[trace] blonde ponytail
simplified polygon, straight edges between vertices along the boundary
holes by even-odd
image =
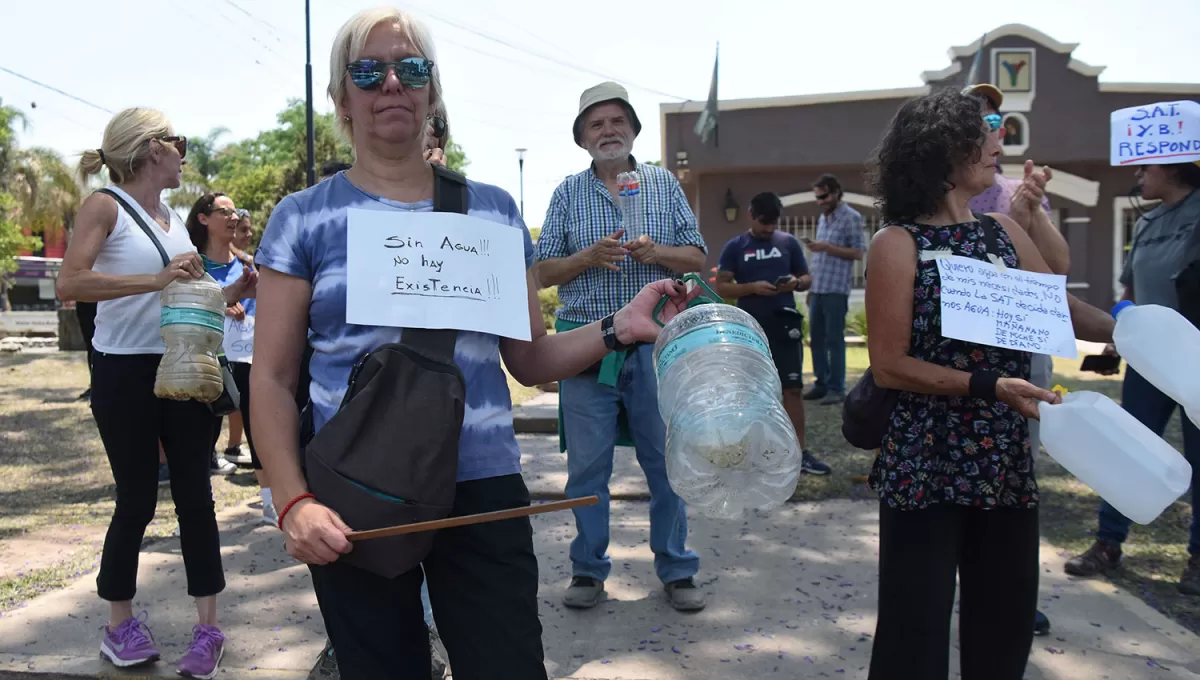
[[[149,140],[173,134],[170,122],[161,111],[149,108],[135,107],[126,109],[115,114],[106,127],[101,148],[85,150],[81,155],[77,173],[80,180],[85,183],[91,176],[99,173],[104,165],[108,167],[109,179],[115,184],[121,184],[132,180],[150,155]]]

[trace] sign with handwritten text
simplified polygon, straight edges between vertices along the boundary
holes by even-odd
[[[521,229],[456,213],[408,213],[351,208],[348,212],[347,243],[347,322],[352,324],[475,331],[523,340],[531,340],[523,235]]]
[[[254,339],[255,316],[247,315],[240,321],[229,316],[225,316],[223,343],[223,349],[226,355],[226,359],[231,362],[252,363]]]
[[[1110,165],[1117,166],[1147,164],[1170,164],[1200,161],[1200,103],[1193,101],[1175,101],[1121,109],[1112,113],[1110,119],[1111,128]]]
[[[941,333],[945,337],[986,345],[1077,359],[1078,353],[1067,300],[1066,276],[1037,273],[1013,269],[1001,270],[991,263],[961,256],[954,256],[937,259],[941,283]]]

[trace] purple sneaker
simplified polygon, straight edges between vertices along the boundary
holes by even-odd
[[[115,666],[125,668],[155,661],[160,658],[160,653],[155,646],[152,635],[145,623],[147,614],[144,610],[138,617],[127,619],[114,629],[106,624],[105,629],[106,633],[101,645],[101,656],[107,659]]]
[[[194,637],[185,656],[181,659],[178,669],[178,674],[185,677],[209,680],[217,675],[219,664],[223,656],[223,645],[225,638],[217,627],[200,624],[193,628]]]

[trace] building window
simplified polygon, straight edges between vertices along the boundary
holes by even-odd
[[[1030,130],[1028,120],[1020,113],[1013,112],[1005,114],[1002,126],[1005,131],[1005,135],[1003,139],[1003,153],[1007,156],[1023,156],[1029,145]]]

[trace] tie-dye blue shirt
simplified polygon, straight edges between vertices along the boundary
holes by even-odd
[[[345,391],[353,363],[365,353],[400,339],[401,329],[346,324],[346,237],[348,208],[407,211],[433,211],[432,200],[407,205],[370,194],[355,186],[341,173],[306,190],[287,196],[275,207],[254,258],[257,265],[311,281],[313,287],[309,324],[309,339],[314,349],[310,370],[312,378],[310,397],[314,405],[314,425],[319,429],[335,414]],[[520,473],[520,456],[513,428],[510,393],[500,360],[498,336],[473,332],[459,331],[454,359],[466,379],[466,406],[459,448],[458,481],[466,481]],[[518,228],[524,233],[526,269],[534,264],[534,247],[513,198],[501,188],[468,180],[469,215],[497,223],[497,228]]]

